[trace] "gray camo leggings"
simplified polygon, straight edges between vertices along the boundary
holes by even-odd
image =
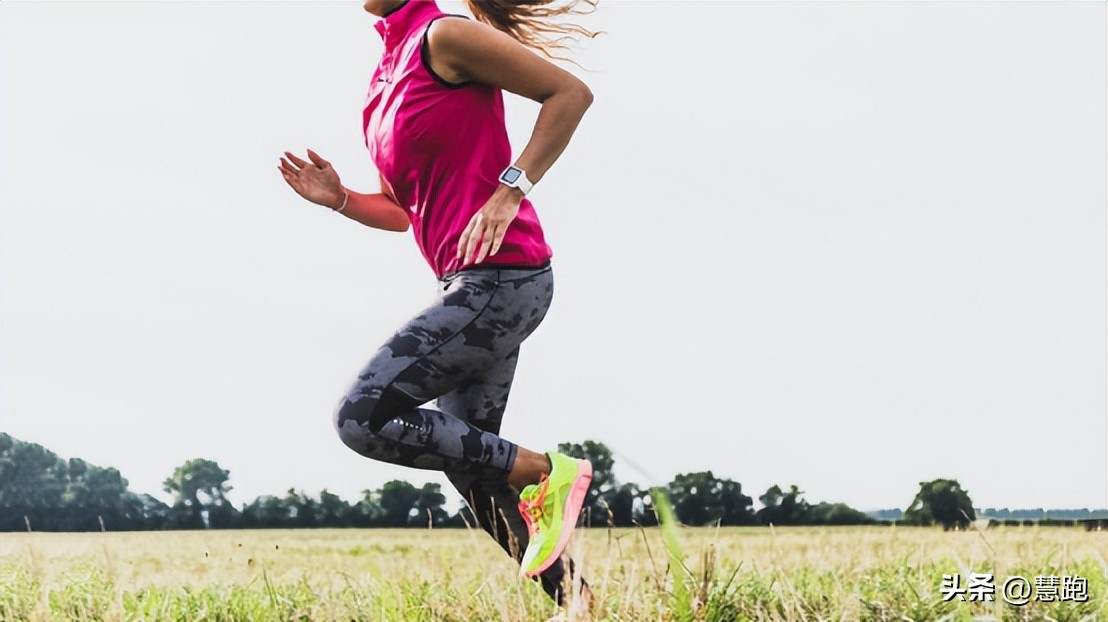
[[[482,527],[519,561],[528,542],[526,527],[517,510],[518,494],[506,481],[516,456],[518,446],[498,436],[516,366],[520,345],[541,323],[552,301],[553,281],[550,266],[528,269],[484,267],[470,269],[440,279],[441,293],[437,301],[404,325],[371,359],[343,399],[334,417],[341,441],[360,454],[373,459],[422,469],[441,470],[467,501]],[[562,599],[563,564],[556,563],[540,578],[546,592],[560,603]],[[437,410],[423,406],[433,400],[437,401]]]

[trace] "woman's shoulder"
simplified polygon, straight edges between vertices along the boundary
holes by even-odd
[[[493,27],[462,15],[450,14],[442,14],[431,19],[427,25],[425,35],[432,52],[451,56],[464,55],[472,51],[478,51],[491,44],[503,44],[505,39],[511,40],[509,36]]]

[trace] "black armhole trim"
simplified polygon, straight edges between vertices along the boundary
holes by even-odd
[[[432,67],[429,59],[428,36],[429,29],[433,23],[439,19],[446,17],[456,17],[468,19],[465,15],[444,14],[436,17],[430,20],[424,29],[421,41],[420,48],[421,61],[424,67],[427,71],[435,80],[438,83],[446,88],[453,89],[458,89],[472,84],[472,81],[457,83],[450,82],[444,79],[435,72]]]
[[[399,4],[394,7],[383,14],[381,17],[384,18],[396,12],[402,8],[407,5],[410,0],[403,0]]]

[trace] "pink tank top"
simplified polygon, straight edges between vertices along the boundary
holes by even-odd
[[[438,278],[456,271],[462,266],[456,256],[459,237],[471,218],[496,190],[500,173],[512,162],[501,89],[475,83],[456,85],[445,82],[433,72],[424,56],[426,29],[434,19],[445,15],[433,0],[409,0],[374,25],[384,40],[384,52],[373,74],[363,115],[363,128],[369,154],[400,205],[406,207],[417,244]],[[552,256],[533,205],[525,198],[514,221],[510,224],[499,252],[481,264],[539,266]]]

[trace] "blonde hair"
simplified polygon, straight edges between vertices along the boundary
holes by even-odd
[[[569,60],[558,54],[569,50],[569,45],[578,37],[595,38],[601,32],[594,32],[576,24],[559,22],[552,19],[570,15],[584,15],[595,11],[598,0],[492,0],[465,0],[465,4],[477,19],[511,36],[524,45],[540,52],[551,59]]]

